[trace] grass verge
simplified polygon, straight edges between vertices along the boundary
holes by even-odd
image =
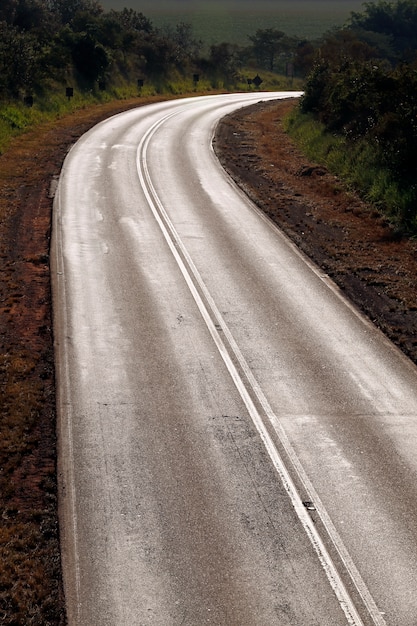
[[[394,229],[400,233],[407,231],[408,234],[417,235],[417,220],[412,220],[408,218],[410,207],[414,202],[415,190],[404,188],[395,180],[391,172],[382,166],[378,154],[378,150],[369,141],[363,140],[352,142],[339,135],[334,135],[326,131],[325,126],[308,114],[304,114],[296,107],[285,120],[285,129],[300,148],[310,159],[326,167],[333,174],[339,177],[349,187],[360,195],[364,200],[368,202],[384,216]]]

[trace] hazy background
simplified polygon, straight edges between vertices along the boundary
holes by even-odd
[[[174,25],[180,22],[186,22],[192,25],[195,37],[203,40],[206,45],[226,41],[243,45],[248,44],[247,37],[258,29],[275,28],[283,31],[287,34],[312,39],[320,37],[323,33],[336,26],[342,26],[350,16],[351,11],[361,11],[363,4],[362,0],[100,0],[105,10],[113,9],[119,10],[125,7],[141,12],[152,21],[155,26]]]

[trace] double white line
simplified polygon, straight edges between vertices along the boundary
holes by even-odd
[[[139,179],[150,208],[159,226],[217,348],[248,411],[304,529],[316,553],[349,624],[353,626],[362,626],[370,622],[376,626],[387,626],[381,614],[314,488],[299,461],[280,423],[248,365],[169,217],[153,185],[147,164],[147,153],[150,141],[158,129],[167,121],[182,112],[176,111],[165,116],[153,124],[145,134],[137,149],[137,166]],[[290,472],[295,475],[311,502],[325,529],[326,541],[337,554],[344,570],[345,576],[356,590],[357,604],[362,604],[362,615],[367,613],[366,622],[362,619],[322,538],[312,517],[295,484]],[[274,432],[288,459],[288,468],[279,452],[253,399],[257,401]]]

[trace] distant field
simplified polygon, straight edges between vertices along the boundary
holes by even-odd
[[[225,41],[242,45],[248,44],[248,36],[255,33],[256,29],[276,28],[290,35],[315,39],[334,27],[344,25],[352,11],[362,11],[364,2],[357,0],[224,0],[112,0],[105,0],[100,3],[107,10],[111,8],[120,9],[126,6],[141,12],[152,21],[155,26],[174,25],[180,22],[192,23],[194,35],[208,45]]]

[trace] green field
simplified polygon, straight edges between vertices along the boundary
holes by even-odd
[[[225,41],[242,45],[248,45],[248,36],[255,33],[256,29],[276,28],[288,34],[309,39],[317,39],[325,32],[336,26],[342,26],[348,19],[352,11],[362,11],[363,2],[358,0],[228,0],[224,1],[208,0],[104,0],[101,5],[107,10],[111,8],[120,9],[126,6],[141,12],[152,21],[155,26],[174,25],[180,22],[190,23],[193,27],[194,35],[208,45]]]

